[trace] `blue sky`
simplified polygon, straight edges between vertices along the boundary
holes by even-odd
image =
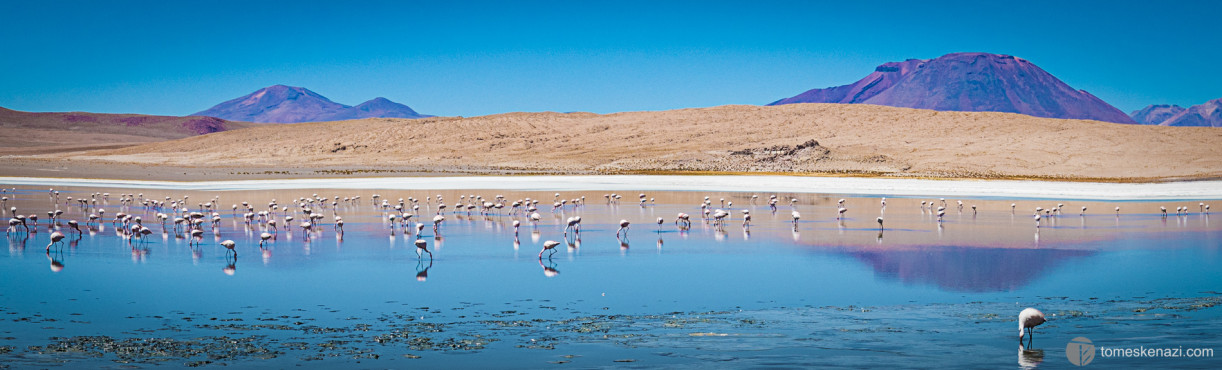
[[[1127,112],[1158,102],[1189,106],[1222,96],[1220,29],[1215,24],[1222,2],[1024,1],[915,2],[911,1],[794,2],[646,1],[366,2],[264,1],[0,1],[0,107],[29,111],[76,111],[186,115],[275,83],[305,87],[350,106],[380,95],[428,114],[471,116],[516,111],[587,111],[600,113],[766,103],[810,89],[851,83],[872,71],[877,64],[911,58],[932,58],[952,52],[975,51],[1009,54],[1028,59],[1077,89],[1084,89]]]

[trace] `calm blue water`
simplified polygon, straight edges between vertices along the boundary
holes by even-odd
[[[793,209],[783,200],[774,214],[766,205],[767,192],[753,205],[748,194],[650,193],[658,201],[639,206],[635,193],[610,206],[599,192],[562,194],[567,198],[587,196],[585,206],[552,212],[552,193],[501,192],[508,199],[539,198],[542,221],[534,227],[523,216],[449,213],[438,234],[428,225],[422,234],[434,256],[417,256],[414,236],[391,230],[369,192],[313,191],[199,193],[145,192],[150,199],[188,195],[191,206],[220,195],[222,220],[215,231],[208,225],[198,247],[154,221],[153,210],[118,205],[119,189],[61,189],[59,204],[44,190],[22,190],[4,206],[40,215],[37,232],[8,234],[8,253],[0,262],[0,361],[14,367],[229,366],[393,367],[426,366],[533,368],[543,366],[611,367],[898,366],[1070,366],[1064,351],[1069,339],[1084,335],[1099,345],[1122,347],[1198,347],[1222,349],[1218,303],[1222,298],[1222,227],[1196,211],[1196,203],[1068,203],[1062,215],[1035,228],[1030,208],[1055,206],[1058,201],[1023,200],[1012,215],[1008,200],[967,200],[963,212],[950,202],[942,224],[915,199],[890,199],[884,211],[873,198],[847,198],[846,219],[836,220],[837,196],[821,194],[781,195],[800,200]],[[328,221],[321,230],[281,229],[265,249],[259,247],[260,224],[247,225],[228,205],[248,201],[261,211],[272,198],[282,203],[316,193],[324,197],[361,195],[362,200],[321,208]],[[94,192],[108,191],[106,221],[46,253],[51,228],[45,211],[64,209],[63,219],[85,220],[84,211],[65,197],[86,198]],[[1097,358],[1094,363],[1125,367],[1219,367],[1219,357],[1164,359]],[[1015,316],[1024,307],[1037,307],[1049,316],[1028,350],[1018,349]],[[142,242],[131,242],[108,223],[118,211],[139,215],[154,232]],[[721,229],[699,220],[703,196],[734,202],[732,219]],[[442,193],[451,209],[461,194],[497,195],[486,191],[385,192],[382,199],[421,198],[421,212],[430,219],[436,210],[422,198]],[[561,245],[549,258],[537,258],[544,240],[562,241],[565,218],[576,215],[583,217],[581,237]],[[1189,215],[1162,217],[1156,207],[1193,204]],[[671,223],[678,211],[692,214],[693,228],[681,232]],[[633,222],[626,241],[615,238],[620,218]],[[752,209],[753,225],[744,233],[739,209]],[[328,222],[335,213],[345,218],[342,236]],[[795,232],[790,213],[794,208],[803,214]],[[224,239],[237,242],[233,255],[219,244]],[[1080,205],[1097,211],[1079,217]],[[516,240],[511,221],[522,221]],[[881,235],[875,217],[887,219]]]

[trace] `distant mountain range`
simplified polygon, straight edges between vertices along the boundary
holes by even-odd
[[[60,130],[96,134],[117,134],[152,137],[164,139],[175,139],[255,126],[249,123],[233,122],[213,117],[182,117],[127,114],[110,114],[79,112],[27,112],[12,110],[0,107],[0,127],[8,129],[27,129]]]
[[[194,116],[208,116],[229,120],[262,123],[291,123],[344,120],[366,118],[421,118],[433,116],[420,114],[409,107],[380,97],[362,103],[354,107],[334,102],[325,97],[305,88],[280,85],[274,85],[241,97],[218,104],[206,110],[191,115]]]
[[[1187,108],[1180,107],[1175,105],[1151,105],[1137,111],[1133,111],[1130,115],[1137,123],[1150,125],[1175,126],[1216,127],[1222,127],[1222,98],[1220,98]]]
[[[803,103],[857,103],[949,111],[986,111],[1020,113],[1040,117],[1096,120],[1120,123],[1136,123],[1130,116],[1087,92],[1074,89],[1052,75],[1026,60],[1012,56],[984,53],[952,53],[931,60],[910,59],[902,62],[890,62],[876,67],[874,72],[853,84],[810,90],[792,97],[778,100],[768,105]]]

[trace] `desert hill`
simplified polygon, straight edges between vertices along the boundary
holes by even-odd
[[[209,117],[182,117],[129,114],[107,114],[76,112],[54,113],[26,112],[0,108],[0,129],[6,133],[0,136],[0,154],[32,154],[130,146],[137,144],[169,140],[241,128],[250,127],[251,123],[235,122]]]
[[[356,170],[410,168],[431,171],[489,171],[512,170],[550,172],[716,171],[727,172],[779,172],[987,178],[1016,177],[1123,180],[1222,177],[1222,131],[1205,128],[1120,125],[1097,121],[1053,119],[994,112],[949,112],[857,104],[791,104],[779,106],[731,106],[651,112],[629,112],[601,115],[589,113],[512,113],[468,118],[374,119],[282,125],[267,125],[166,142],[52,157],[140,164],[244,168],[346,168]]]

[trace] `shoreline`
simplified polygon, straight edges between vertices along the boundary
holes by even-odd
[[[170,181],[27,177],[0,177],[0,184],[7,186],[61,186],[210,191],[289,190],[294,189],[475,190],[558,191],[694,191],[719,192],[819,193],[858,196],[923,197],[935,196],[973,198],[1094,200],[1101,201],[1210,200],[1222,199],[1222,180],[1209,180],[1154,183],[1070,182],[1027,180],[943,179],[897,179],[891,178],[754,175],[476,175],[472,176],[307,178],[264,180],[196,181]]]

